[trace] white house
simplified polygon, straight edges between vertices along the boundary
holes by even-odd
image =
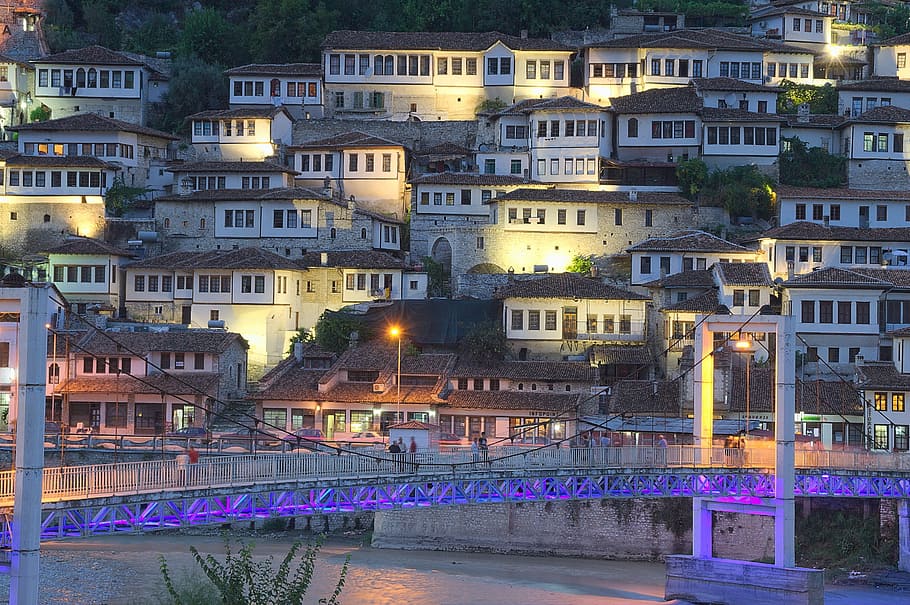
[[[753,9],[748,19],[753,36],[776,40],[799,46],[803,46],[811,50],[820,50],[826,45],[831,44],[831,25],[834,19],[830,16],[816,11],[792,5],[782,6],[772,6],[760,7]]]
[[[741,109],[723,109],[704,107],[700,113],[703,124],[703,139],[701,149],[701,158],[711,168],[725,168],[742,165],[747,162],[754,165],[769,166],[776,164],[780,151],[780,129],[784,120],[776,115],[765,113],[757,113]]]
[[[0,53],[0,138],[7,140],[9,135],[5,131],[11,126],[26,123],[29,119],[29,112],[34,108],[29,104],[34,103],[31,92],[34,81],[34,68],[29,64],[4,55]]]
[[[324,102],[322,78],[322,65],[318,63],[287,63],[285,64],[251,64],[230,68],[223,73],[229,77],[229,103],[232,108],[263,106],[281,106],[286,108],[295,119],[323,118],[324,112]]]
[[[632,285],[640,285],[678,273],[695,270],[704,270],[717,263],[750,263],[762,260],[762,251],[747,248],[730,242],[706,232],[697,230],[689,230],[666,236],[654,236],[627,248],[632,257]]]
[[[167,188],[168,192],[184,193],[220,189],[240,189],[267,190],[275,188],[285,188],[293,185],[294,171],[277,163],[265,161],[235,162],[201,160],[203,161],[175,162],[168,164],[167,171],[173,175],[172,182]]]
[[[901,361],[895,359],[894,363],[876,363],[868,362],[857,365],[858,387],[863,396],[866,422],[866,433],[872,437],[871,447],[878,450],[888,450],[896,452],[905,452],[910,450],[910,411],[907,406],[907,401],[910,396],[910,377],[902,360],[907,352],[908,330],[894,333],[895,344],[900,343],[898,350],[902,352]]]
[[[507,337],[515,346],[529,349],[529,354],[540,358],[584,353],[589,346],[597,344],[639,344],[645,342],[647,335],[646,309],[649,297],[608,285],[600,280],[570,273],[516,278],[496,291],[495,296],[503,301],[503,326]]]
[[[818,147],[832,154],[838,154],[842,153],[841,132],[840,128],[848,118],[844,115],[832,114],[821,114],[813,115],[806,113],[794,115],[780,115],[786,121],[781,126],[780,137],[782,141],[781,147],[782,151],[787,151],[790,143],[787,139],[798,138],[810,148]]]
[[[904,33],[888,39],[872,46],[871,51],[873,59],[873,75],[879,77],[890,77],[905,80],[910,79],[910,67],[907,63],[907,57],[910,50],[910,33]]]
[[[277,155],[278,146],[291,144],[293,118],[285,107],[266,106],[221,110],[210,110],[197,113],[188,117],[192,124],[192,142],[201,158],[232,161],[260,161]]]
[[[838,98],[838,113],[844,116],[857,118],[865,112],[880,107],[895,106],[903,108],[910,108],[910,81],[892,77],[875,77],[870,79],[851,82],[839,82],[837,86]]]
[[[121,286],[120,272],[125,265],[136,257],[133,253],[123,250],[99,240],[86,238],[71,238],[59,246],[46,251],[48,268],[47,273],[53,283],[75,307],[77,313],[84,314],[88,305],[99,305],[107,307],[115,312],[119,311],[121,304],[120,294]]]
[[[859,117],[853,117],[842,126],[842,138],[848,160],[848,179],[851,186],[858,189],[884,189],[905,190],[910,188],[910,171],[908,167],[909,150],[905,150],[904,141],[910,130],[910,110],[893,106],[879,106],[863,112]]]
[[[366,118],[380,117],[402,120],[412,117],[423,120],[448,120],[473,119],[480,103],[497,99],[509,104],[529,98],[554,97],[570,94],[569,67],[574,50],[552,40],[510,36],[498,33],[336,31],[327,35],[323,43],[323,67],[326,91],[326,110],[329,115]]]
[[[776,114],[777,96],[780,91],[779,87],[757,84],[745,80],[728,77],[693,78],[691,82],[697,95],[701,98],[705,108],[734,109],[763,114]]]
[[[805,221],[832,227],[869,227],[874,228],[897,227],[910,227],[910,191],[889,191],[843,188],[814,188],[777,185],[775,191],[777,197],[779,224],[784,225],[800,221]]]

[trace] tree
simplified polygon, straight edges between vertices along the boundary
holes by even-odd
[[[284,62],[321,61],[321,45],[326,35],[335,29],[340,29],[341,13],[336,9],[327,7],[326,3],[318,0],[260,0],[250,17],[248,25],[252,32],[250,36],[250,48],[257,62]],[[350,29],[362,29],[362,24],[352,23]]]
[[[586,255],[576,254],[572,259],[566,269],[567,272],[576,273],[586,275],[590,275],[594,267],[593,255]]]
[[[46,121],[51,118],[52,112],[50,108],[43,103],[37,107],[30,112],[29,116],[30,122],[37,122]]]
[[[428,277],[427,295],[432,296],[442,296],[446,295],[446,284],[448,276],[444,265],[436,261],[430,257],[424,257],[422,261]]]
[[[732,217],[743,216],[765,219],[771,218],[774,211],[774,196],[771,179],[762,173],[754,166],[740,166],[722,170],[715,170],[709,174],[702,196],[702,200],[726,208]]]
[[[501,360],[511,353],[511,347],[499,322],[493,320],[476,323],[462,339],[458,346],[461,352],[475,360]]]
[[[113,181],[111,185],[107,190],[105,194],[105,207],[108,214],[112,216],[121,216],[132,205],[137,201],[145,197],[152,190],[148,188],[127,186],[122,176],[118,176]]]
[[[177,53],[183,57],[198,56],[208,63],[221,66],[233,66],[247,62],[248,56],[245,49],[244,36],[245,29],[228,22],[223,14],[212,8],[204,8],[187,13],[183,23],[183,28],[177,46]]]
[[[681,194],[689,200],[695,200],[697,195],[702,189],[708,177],[708,168],[704,161],[697,158],[681,161],[677,166],[676,174]]]
[[[173,132],[184,128],[185,117],[202,110],[226,108],[228,83],[221,68],[207,63],[196,57],[180,57],[173,62],[173,70],[168,92],[165,97],[163,116],[160,124],[155,125],[160,129]]]
[[[340,353],[349,347],[351,333],[358,332],[360,342],[369,340],[370,332],[361,317],[342,311],[335,312],[331,311],[325,311],[317,322],[315,329],[315,336],[313,340],[324,349]]]
[[[271,556],[260,562],[253,561],[253,545],[240,541],[238,554],[232,553],[230,540],[225,539],[226,556],[223,562],[210,555],[203,556],[195,547],[190,547],[194,560],[217,593],[217,601],[225,605],[272,605],[278,603],[289,605],[301,605],[314,577],[316,557],[322,542],[307,546],[292,572],[292,568],[302,547],[302,542],[295,542],[276,570]],[[175,605],[184,605],[184,596],[175,584],[165,558],[160,556],[160,569],[167,592]],[[349,556],[345,561],[333,592],[330,596],[319,601],[328,605],[337,605],[346,579],[350,561]]]
[[[847,181],[846,166],[846,161],[844,157],[830,154],[824,149],[816,147],[808,148],[807,144],[798,138],[783,139],[784,149],[780,154],[779,165],[780,182],[790,185],[829,188],[842,186]]]
[[[300,329],[291,337],[289,347],[287,354],[291,356],[294,352],[295,345],[297,342],[306,344],[314,341],[313,333],[309,329],[304,328]]]
[[[822,86],[816,86],[805,84],[798,84],[788,80],[784,80],[779,85],[778,101],[777,105],[779,114],[797,114],[800,105],[808,103],[810,114],[836,114],[838,109],[838,99],[837,90],[829,84]]]

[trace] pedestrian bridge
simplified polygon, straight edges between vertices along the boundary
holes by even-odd
[[[615,498],[716,497],[747,503],[774,496],[773,446],[759,444],[746,450],[687,446],[579,448],[493,448],[484,460],[466,451],[405,454],[389,454],[375,450],[205,457],[193,465],[175,459],[114,464],[46,468],[43,475],[42,540],[262,519],[274,516],[304,516],[419,507],[490,503]],[[910,499],[910,454],[796,450],[796,496]],[[11,545],[14,470],[0,473],[0,508],[3,518],[0,548]]]

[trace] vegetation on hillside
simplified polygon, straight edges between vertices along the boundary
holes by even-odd
[[[747,3],[737,0],[709,0],[705,1],[693,0],[639,0],[636,7],[642,10],[683,13],[686,17],[686,26],[710,27],[715,26],[744,26],[749,12]]]
[[[784,151],[781,152],[779,160],[779,177],[781,183],[791,185],[800,186],[830,188],[843,186],[847,180],[846,166],[847,162],[845,157],[831,154],[827,150],[817,147],[809,148],[807,144],[798,138],[784,139]]]
[[[822,86],[816,86],[804,84],[798,84],[788,80],[780,82],[777,107],[779,114],[796,114],[801,104],[808,104],[810,114],[836,114],[838,109],[838,99],[837,90],[829,84]]]
[[[680,162],[677,172],[681,194],[704,205],[724,207],[732,217],[749,217],[761,219],[770,219],[774,213],[773,180],[754,166],[741,166],[724,169],[717,169],[709,172],[703,161],[698,159]]]

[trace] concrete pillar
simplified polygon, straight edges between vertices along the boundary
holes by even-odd
[[[52,290],[47,286],[29,286],[5,289],[4,298],[11,293],[19,298],[20,324],[17,346],[18,352],[18,390],[15,465],[16,469],[9,601],[11,605],[37,605],[39,594],[39,559],[43,470],[47,344],[47,330],[44,325],[49,315],[49,296]]]
[[[795,337],[792,316],[783,316],[778,319],[777,330],[775,424],[776,454],[775,463],[775,565],[779,567],[795,567],[795,503],[794,494],[795,472]]]
[[[707,322],[702,322],[696,332],[694,349],[695,353],[694,392],[694,444],[702,448],[711,448],[713,439],[714,378],[713,334],[709,329]],[[697,322],[702,320],[702,316],[697,316]]]
[[[703,498],[693,498],[693,525],[692,529],[693,543],[693,557],[699,559],[707,559],[713,557],[713,514],[706,504],[711,500]]]
[[[898,524],[899,554],[898,569],[906,572],[910,572],[910,500],[906,499],[902,499],[898,501]]]

